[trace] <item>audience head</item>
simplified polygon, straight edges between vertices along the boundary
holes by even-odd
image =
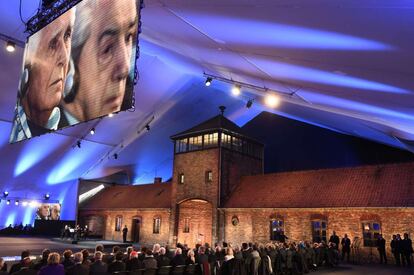
[[[22,262],[22,266],[25,267],[29,267],[31,265],[31,261],[30,257],[27,257],[23,259]]]
[[[248,249],[248,244],[246,243],[242,243],[242,249],[244,250]]]
[[[25,258],[30,256],[30,254],[29,250],[23,250],[21,254],[21,260],[23,260]]]
[[[134,251],[133,250],[130,254],[130,259],[137,258],[138,258],[138,252]]]
[[[83,260],[86,261],[89,257],[89,253],[88,249],[83,249],[84,250],[81,250],[82,255],[83,253]]]
[[[128,246],[130,247],[127,247],[127,254],[129,255],[134,249],[132,246]]]
[[[145,254],[147,256],[152,256],[153,254],[153,252],[149,249],[148,248]]]
[[[103,256],[103,253],[100,251],[96,251],[94,255],[95,262],[96,261],[101,261]]]
[[[145,254],[147,250],[147,247],[143,246],[141,249],[141,253]]]
[[[48,264],[51,265],[56,265],[60,263],[60,255],[58,253],[54,252],[53,252],[49,254],[48,259]]]
[[[119,251],[120,251],[120,247],[118,246],[114,246],[112,250],[112,253],[115,254]]]
[[[0,257],[0,271],[1,271],[4,265],[4,259]]]
[[[122,261],[123,257],[123,253],[120,251],[118,251],[115,255],[115,260],[118,261]]]
[[[181,255],[182,253],[182,249],[178,247],[177,247],[175,251],[175,255]]]
[[[47,260],[50,253],[50,250],[48,249],[44,249],[42,252],[42,259],[46,259]]]
[[[189,258],[193,258],[195,255],[194,251],[190,249],[189,251],[188,249],[187,255]]]
[[[102,244],[98,244],[97,246],[96,244],[95,251],[96,252],[100,251],[98,252],[104,252],[104,248]]]
[[[165,247],[161,247],[159,253],[161,255],[165,255],[166,253],[166,248]]]
[[[155,253],[159,253],[160,248],[160,244],[156,243],[158,244],[154,244],[153,247],[152,253],[153,251],[154,255]]]
[[[230,256],[234,255],[233,249],[229,247],[227,247],[226,250],[226,255]]]
[[[69,259],[71,258],[73,253],[72,252],[71,250],[65,250],[63,254],[64,258],[68,260]]]
[[[409,237],[408,238],[408,233],[404,233],[404,239],[408,239]]]
[[[198,250],[198,253],[201,254],[205,254],[205,247],[201,246],[200,246]]]
[[[392,235],[392,239],[396,239],[397,236],[396,235]]]
[[[78,252],[74,254],[74,259],[75,263],[77,263],[81,264],[83,261],[83,254],[82,252]]]

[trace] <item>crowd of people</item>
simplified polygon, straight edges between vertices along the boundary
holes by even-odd
[[[13,226],[12,224],[0,230],[0,235],[7,235],[5,236],[12,235],[33,235],[34,233],[34,229],[32,225],[30,224],[26,224],[24,227],[22,223],[21,224],[17,224]]]
[[[7,267],[0,257],[0,275],[9,274],[66,275],[100,275],[126,271],[169,268],[173,270],[178,267],[183,268],[183,274],[222,275],[272,275],[302,274],[317,270],[321,267],[333,268],[340,263],[341,259],[349,261],[349,256],[351,248],[351,241],[346,234],[341,240],[334,231],[327,242],[311,243],[306,241],[296,242],[276,242],[265,244],[242,243],[241,247],[225,243],[212,247],[207,243],[203,245],[197,244],[194,249],[179,243],[174,249],[156,244],[151,247],[142,247],[138,250],[131,246],[124,251],[118,246],[114,246],[111,253],[105,253],[103,245],[97,245],[92,256],[86,248],[74,254],[71,250],[66,250],[62,255],[45,249],[40,260],[36,262],[32,262],[29,251],[22,251],[21,261],[11,266],[9,273],[5,273]],[[390,245],[396,264],[411,267],[411,258],[413,251],[412,244],[407,233],[402,240],[399,235],[394,235]],[[376,242],[380,257],[381,263],[387,263],[385,248],[386,242],[381,234]]]

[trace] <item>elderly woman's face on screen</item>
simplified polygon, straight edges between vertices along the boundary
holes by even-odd
[[[68,69],[70,55],[72,30],[75,13],[72,9],[62,15],[35,35],[39,35],[38,39],[33,39],[32,43],[38,43],[38,45],[33,47],[29,45],[29,51],[27,54],[31,67],[30,74],[30,78],[27,96],[28,105],[32,111],[41,111],[50,110],[58,105],[62,97],[64,85]]]
[[[78,95],[86,107],[86,119],[90,119],[96,117],[119,111],[123,101],[128,75],[130,70],[133,47],[136,39],[137,25],[138,20],[137,13],[136,0],[103,0],[98,2],[97,7],[91,11],[90,35],[84,45],[79,59],[78,66],[80,81]]]

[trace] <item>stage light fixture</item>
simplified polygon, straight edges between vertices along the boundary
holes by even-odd
[[[249,99],[246,104],[246,108],[251,108],[253,104],[253,100],[251,99]]]
[[[147,131],[150,131],[150,125],[148,123],[145,127]]]
[[[207,77],[206,81],[205,82],[205,86],[209,87],[211,84],[213,79],[211,77]]]
[[[19,204],[19,200],[16,200],[15,203],[16,206],[20,205]]]
[[[81,148],[81,142],[82,141],[78,140],[76,145],[77,145],[78,148]]]
[[[7,200],[6,204],[9,205],[10,205],[10,200]]]
[[[90,134],[93,135],[95,134],[95,128],[93,128],[90,130]]]
[[[267,94],[269,95],[266,95],[265,99],[265,103],[268,107],[273,108],[277,107],[278,106],[280,102],[280,98],[272,94]]]
[[[29,204],[28,203],[27,201],[23,201],[22,204],[23,207],[25,207]]]
[[[49,200],[50,198],[50,194],[48,193],[47,192],[44,196],[45,200]]]
[[[109,119],[110,118],[114,116],[114,115],[115,114],[111,113],[109,114],[108,115]]]
[[[10,194],[9,193],[8,191],[4,191],[3,194],[4,197],[6,197]]]
[[[241,86],[239,85],[235,85],[233,86],[231,91],[234,96],[239,96],[241,92]]]
[[[6,50],[9,52],[14,52],[16,48],[16,44],[15,43],[11,41],[7,41],[6,44]]]
[[[118,154],[116,153],[113,155],[114,159],[118,159]]]

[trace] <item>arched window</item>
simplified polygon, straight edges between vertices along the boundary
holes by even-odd
[[[327,241],[327,220],[323,218],[319,218],[321,219],[314,219],[311,221],[312,233],[312,238],[313,242],[317,242],[318,243],[322,241]]]
[[[284,221],[283,217],[279,216],[272,216],[270,219],[270,240],[276,241],[285,242],[286,237],[284,233]]]
[[[122,223],[122,216],[116,216],[115,221],[115,231],[121,231]]]
[[[161,218],[159,217],[155,217],[153,220],[153,234],[159,234],[160,232],[161,222]]]

